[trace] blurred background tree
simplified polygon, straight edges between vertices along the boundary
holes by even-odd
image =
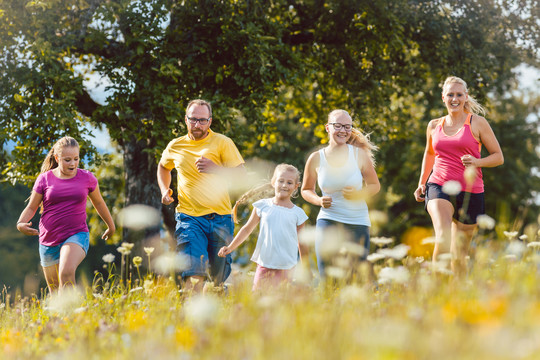
[[[0,3],[0,138],[2,182],[32,185],[44,156],[58,138],[66,134],[79,138],[85,166],[100,172],[106,201],[116,214],[123,206],[140,203],[162,210],[166,228],[173,226],[172,207],[162,208],[155,173],[160,153],[171,139],[185,133],[184,107],[191,98],[206,98],[214,104],[214,129],[233,138],[247,161],[289,162],[302,169],[308,154],[326,141],[323,125],[330,110],[341,107],[351,112],[358,127],[368,133],[381,150],[377,153],[377,170],[384,188],[371,207],[387,214],[389,221],[377,234],[398,237],[410,226],[429,225],[429,217],[411,196],[417,184],[428,120],[445,114],[440,85],[447,75],[458,75],[468,82],[471,94],[487,106],[489,119],[505,153],[506,165],[485,171],[488,213],[495,217],[503,212],[519,216],[521,225],[536,220],[539,187],[536,167],[538,162],[538,100],[513,93],[517,87],[515,67],[523,63],[539,68],[539,1],[451,0],[339,0],[207,1],[50,0],[34,1],[5,0]],[[111,159],[98,153],[91,139],[95,128],[107,130],[122,159]],[[106,99],[102,102],[93,97],[90,78],[97,76],[106,86]],[[317,211],[298,199],[313,219]]]

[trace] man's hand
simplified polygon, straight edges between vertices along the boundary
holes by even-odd
[[[173,192],[172,189],[169,188],[163,195],[162,193],[162,198],[161,200],[162,204],[167,205],[171,204],[174,200],[172,197]]]
[[[200,158],[195,161],[195,165],[200,173],[216,173],[218,170],[219,168],[220,167],[211,160],[202,156]]]

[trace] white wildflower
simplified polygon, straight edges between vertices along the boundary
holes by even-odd
[[[214,296],[206,294],[207,295],[197,295],[187,300],[183,308],[186,320],[197,327],[202,328],[211,325],[216,321],[219,310],[219,301]]]
[[[453,196],[457,195],[461,192],[462,188],[461,184],[459,181],[451,180],[446,182],[445,182],[442,187],[442,191],[447,194],[451,196]]]
[[[383,237],[373,237],[371,238],[370,239],[370,243],[372,243],[380,247],[391,244],[394,242],[393,238]]]
[[[299,232],[298,236],[299,240],[300,243],[311,247],[315,246],[316,234],[316,227],[314,226],[306,226]]]
[[[340,267],[330,266],[325,269],[326,273],[329,277],[338,278],[344,278],[346,275],[346,271]]]
[[[517,237],[518,233],[517,231],[505,231],[503,232],[506,237],[510,240],[511,240]]]
[[[533,241],[535,242],[531,242],[527,244],[527,247],[530,248],[536,249],[540,249],[540,242],[538,241]]]
[[[477,174],[477,168],[474,166],[470,166],[466,168],[464,172],[464,177],[467,184],[467,185],[471,186],[473,185],[475,180],[476,180]]]
[[[126,249],[131,251],[134,246],[134,244],[132,243],[126,242],[122,242],[121,246],[125,248]]]
[[[388,257],[395,258],[393,259],[399,260],[405,257],[410,249],[410,246],[404,244],[400,244],[390,249],[381,249],[377,250],[377,253],[382,254]]]
[[[506,249],[507,254],[515,255],[516,257],[520,257],[526,249],[526,245],[525,245],[520,241],[519,241],[513,240],[515,241],[511,241]]]
[[[142,287],[137,287],[132,289],[131,288],[130,293],[132,293],[137,292],[145,289]]]
[[[114,261],[115,257],[116,256],[110,253],[107,254],[102,257],[102,258],[105,263],[112,263]]]
[[[147,255],[151,255],[153,253],[154,249],[154,247],[144,247],[144,251]]]
[[[340,291],[339,298],[342,303],[352,303],[357,302],[366,298],[366,290],[356,285],[350,285],[345,287]]]
[[[159,225],[161,218],[160,214],[158,210],[152,207],[139,204],[131,205],[122,209],[118,215],[118,223],[123,227],[130,228],[136,230],[141,230],[147,228],[155,227]]]
[[[426,237],[428,238],[424,238],[421,242],[421,244],[425,245],[429,244],[433,244],[442,243],[442,240],[438,239],[435,237]]]
[[[373,253],[369,255],[368,254],[367,259],[368,261],[374,263],[378,261],[386,258],[386,255],[378,253]]]
[[[482,215],[477,216],[477,223],[480,229],[490,230],[494,228],[496,223],[494,219],[489,216],[485,214],[480,214]]]
[[[396,268],[386,267],[381,269],[378,275],[378,282],[382,284],[392,282],[403,284],[407,282],[410,278],[410,274],[408,270],[404,266],[400,266]]]
[[[131,251],[122,246],[121,246],[117,248],[117,251],[123,255],[126,256],[124,255],[128,255],[132,252]]]
[[[164,275],[168,275],[172,272],[179,271],[186,269],[189,263],[189,259],[185,255],[181,254],[176,254],[171,252],[169,253],[165,253],[158,257],[155,262],[155,267],[158,272]]]
[[[526,241],[528,240],[528,235],[524,234],[520,236],[519,235],[519,239],[525,242]]]

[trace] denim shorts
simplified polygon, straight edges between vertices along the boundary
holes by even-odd
[[[484,193],[477,193],[461,192],[456,196],[451,196],[443,192],[441,185],[429,182],[426,184],[425,199],[425,206],[427,211],[427,204],[429,200],[438,199],[445,199],[452,203],[454,209],[453,218],[458,221],[464,224],[476,224],[476,220],[477,216],[485,213]]]
[[[369,253],[370,243],[370,226],[347,224],[327,219],[317,219],[316,226],[316,241],[315,246],[318,269],[321,276],[323,279],[325,276],[325,268],[332,263],[332,259],[324,256],[321,252],[322,241],[332,241],[332,238],[328,238],[327,231],[332,228],[342,227],[350,237],[349,241],[361,245],[364,249],[364,255],[358,257],[357,261],[365,260]]]
[[[47,267],[55,265],[59,263],[60,253],[61,248],[64,244],[69,243],[73,243],[79,245],[87,254],[89,247],[89,232],[80,232],[73,235],[68,238],[63,242],[55,246],[48,246],[39,244],[39,252],[42,266]]]
[[[220,248],[229,244],[232,240],[234,232],[234,224],[231,215],[221,215],[214,213],[201,216],[192,216],[181,213],[176,213],[175,217],[177,222],[175,234],[177,242],[177,251],[181,254],[185,256],[187,263],[185,268],[181,275],[183,279],[192,276],[197,276],[208,277],[217,285],[223,283],[230,274],[232,258],[229,253],[225,258],[217,256]]]

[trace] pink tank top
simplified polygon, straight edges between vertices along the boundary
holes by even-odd
[[[462,128],[455,134],[450,136],[444,133],[443,127],[446,116],[441,119],[435,129],[432,136],[432,145],[435,152],[435,160],[432,173],[427,181],[441,185],[450,180],[460,181],[462,187],[462,191],[467,191],[473,193],[480,193],[484,192],[484,187],[481,168],[476,168],[477,176],[471,188],[468,188],[464,178],[464,174],[465,168],[462,163],[461,156],[469,154],[476,158],[481,158],[481,143],[473,136],[470,122],[472,118],[472,113],[467,118]]]

